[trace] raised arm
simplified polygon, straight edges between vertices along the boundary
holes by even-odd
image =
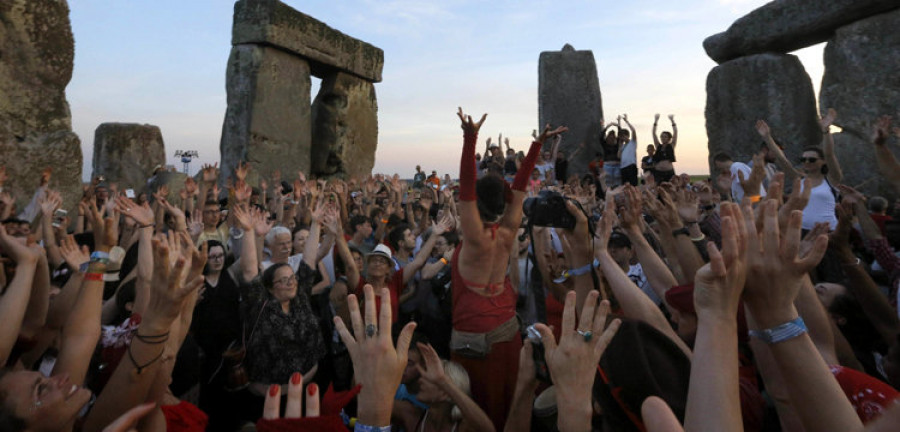
[[[16,273],[9,283],[0,299],[0,314],[3,318],[4,323],[0,328],[0,364],[5,364],[19,334],[25,313],[31,294],[32,283],[39,256],[39,252],[26,246],[7,234],[5,228],[0,224],[0,249],[16,263]]]
[[[660,143],[657,132],[658,121],[660,117],[660,113],[656,113],[654,116],[654,121],[652,129],[652,133],[654,145],[657,147],[659,147],[661,143]]]
[[[403,285],[407,284],[414,276],[417,271],[423,266],[430,255],[436,241],[442,234],[455,228],[455,219],[448,213],[443,216],[442,220],[433,226],[431,234],[426,242],[422,246],[411,262],[404,267],[403,278]]]
[[[740,209],[735,204],[724,203],[722,208],[723,218],[723,247],[721,254],[712,242],[709,247],[711,260],[696,273],[694,299],[698,320],[685,417],[685,428],[690,431],[742,430],[741,407],[738,382],[737,315],[741,293],[744,287],[747,269],[747,235]],[[715,410],[708,409],[715,405]]]
[[[630,138],[637,143],[637,137],[635,127],[629,122],[627,114],[623,114],[622,119],[626,124],[630,131]]]
[[[837,116],[836,112],[833,108],[829,108],[826,115],[820,118],[819,122],[823,135],[823,146],[826,163],[829,169],[827,176],[830,182],[834,184],[840,184],[843,178],[843,174],[837,157],[834,150],[834,139],[830,132],[830,128]]]
[[[422,379],[435,385],[448,395],[452,401],[459,409],[462,415],[460,426],[460,431],[480,431],[489,432],[495,430],[491,420],[475,401],[459,388],[453,382],[445,373],[444,366],[436,351],[429,345],[418,343],[417,345],[422,355],[425,366],[416,365]]]
[[[113,218],[101,219],[100,214],[92,202],[91,209],[94,232],[95,252],[91,254],[80,292],[62,329],[59,357],[52,372],[54,376],[67,375],[72,382],[79,384],[83,383],[88,370],[92,354],[100,337],[101,329],[101,311],[104,282],[102,278],[106,270],[109,250],[116,245],[118,227]]]
[[[673,131],[672,136],[671,144],[674,149],[677,144],[678,132],[676,123],[675,123],[673,114],[669,114],[668,117],[671,123]]]
[[[259,273],[259,265],[257,251],[256,236],[253,227],[253,218],[251,212],[243,206],[233,206],[231,212],[235,222],[244,233],[242,240],[242,253],[239,259],[239,264],[238,268],[242,282],[248,282],[253,280]]]
[[[629,317],[642,320],[666,335],[690,357],[691,351],[672,328],[667,319],[653,301],[638,288],[618,265],[608,252],[607,244],[613,225],[617,219],[614,200],[607,200],[606,207],[600,222],[599,237],[595,243],[595,251],[600,263],[600,267],[608,282],[625,315]]]
[[[793,303],[800,289],[803,276],[816,265],[824,254],[828,239],[822,236],[816,240],[812,249],[805,256],[799,254],[801,212],[792,212],[788,228],[783,234],[779,232],[777,220],[777,202],[769,200],[762,205],[763,219],[763,235],[758,235],[756,229],[756,218],[746,207],[744,212],[750,246],[748,261],[749,272],[743,298],[748,311],[752,317],[751,326],[752,331],[770,330],[785,324],[797,330],[785,337],[783,333],[768,341],[768,347],[780,371],[789,396],[792,401],[802,401],[792,405],[805,429],[809,431],[851,431],[863,429],[860,420],[808,335],[797,322],[798,313]]]
[[[549,123],[531,145],[525,158],[518,170],[511,188],[512,196],[510,200],[507,204],[507,208],[501,221],[501,225],[513,231],[517,231],[521,223],[522,217],[522,204],[526,196],[526,187],[527,187],[538,156],[545,141],[550,138],[558,136],[562,133],[568,131],[567,127],[561,126],[551,130]],[[463,238],[469,239],[464,230]]]
[[[41,226],[44,242],[44,246],[47,252],[48,261],[52,269],[55,268],[63,263],[53,226],[53,220],[55,211],[60,208],[62,201],[61,195],[56,191],[48,190],[46,195],[40,202],[41,210],[42,214],[41,219]]]
[[[892,120],[890,116],[881,116],[876,121],[872,137],[872,141],[874,144],[875,156],[880,175],[887,179],[896,192],[900,192],[900,164],[890,149],[886,145],[891,132],[891,124]],[[900,135],[898,128],[894,128],[896,135]]]
[[[803,177],[803,175],[800,171],[796,169],[786,157],[784,153],[774,140],[772,136],[770,126],[763,120],[757,120],[755,127],[760,136],[765,140],[769,150],[776,158],[776,162],[785,174],[788,182],[796,178]]]
[[[475,147],[479,130],[488,115],[485,113],[477,123],[473,121],[471,116],[465,115],[461,107],[457,114],[460,119],[462,128],[464,132],[464,141],[460,165],[459,184],[460,184],[459,207],[461,226],[463,237],[470,241],[478,243],[483,241],[481,233],[483,223],[477,208],[476,184],[477,178],[477,169],[475,165]]]

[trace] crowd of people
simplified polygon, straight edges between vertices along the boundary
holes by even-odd
[[[386,174],[344,179],[309,178],[302,171],[290,176],[239,163],[230,179],[209,164],[182,185],[149,183],[147,191],[124,190],[99,178],[86,185],[80,203],[64,203],[49,169],[41,173],[32,197],[16,197],[2,189],[8,173],[0,166],[0,288],[0,431],[281,431],[689,431],[712,430],[787,431],[891,431],[900,429],[900,318],[897,307],[900,278],[900,222],[886,198],[865,195],[844,183],[829,129],[838,114],[831,110],[820,120],[824,141],[804,147],[798,164],[788,159],[765,120],[755,123],[762,143],[752,161],[736,161],[727,153],[714,154],[715,176],[696,181],[675,172],[677,127],[659,133],[656,115],[646,157],[638,159],[637,132],[625,114],[605,125],[600,142],[580,144],[568,156],[561,145],[567,127],[546,125],[523,152],[512,148],[508,138],[485,139],[483,155],[476,150],[486,115],[475,119],[459,110],[463,144],[458,179],[417,168],[410,182]],[[900,133],[886,116],[875,120],[870,151],[877,154],[878,174],[900,193],[900,164],[888,146]],[[569,174],[569,162],[580,154],[595,154],[584,175]]]

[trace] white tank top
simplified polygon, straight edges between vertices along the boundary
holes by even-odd
[[[803,230],[811,230],[816,223],[821,223],[825,222],[829,223],[830,230],[834,230],[837,224],[837,219],[835,213],[836,200],[828,181],[823,179],[820,185],[814,187],[811,191],[809,201],[803,211],[802,226]]]

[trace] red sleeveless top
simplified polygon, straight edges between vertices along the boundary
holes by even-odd
[[[501,286],[495,286],[469,283],[463,279],[458,268],[458,259],[462,244],[461,242],[454,252],[452,260],[452,312],[453,328],[459,331],[478,333],[486,333],[514,317],[517,297],[517,291],[512,287],[508,275]],[[490,291],[499,290],[499,294],[489,297],[477,293],[468,287],[481,288],[486,288]]]

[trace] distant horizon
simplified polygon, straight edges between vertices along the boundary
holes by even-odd
[[[670,127],[665,115],[675,114],[679,130],[676,171],[708,176],[708,155],[704,113],[706,76],[716,64],[703,52],[702,39],[727,29],[733,21],[767,2],[762,0],[684,0],[676,5],[662,0],[638,0],[624,4],[601,5],[576,1],[553,2],[526,0],[517,3],[447,2],[399,0],[351,0],[336,2],[285,0],[288,5],[348,35],[385,50],[383,81],[375,85],[378,102],[379,133],[374,172],[411,176],[416,165],[457,176],[462,137],[456,115],[457,106],[474,115],[490,113],[483,129],[484,138],[502,133],[516,149],[526,149],[532,130],[538,128],[537,61],[541,51],[559,51],[567,42],[577,50],[592,50],[596,59],[606,121],[626,112],[637,130],[639,158],[651,140],[653,114],[661,113],[661,131]],[[70,4],[75,50],[74,75],[66,90],[71,109],[73,130],[82,140],[84,180],[90,179],[95,128],[105,122],[153,124],[160,127],[166,147],[166,163],[180,169],[175,150],[197,150],[200,157],[191,164],[192,175],[204,163],[219,162],[219,145],[226,108],[225,73],[230,48],[233,3],[218,0],[135,2],[106,2],[87,0]],[[818,95],[823,69],[822,44],[797,51]],[[320,81],[313,77],[313,99]]]

